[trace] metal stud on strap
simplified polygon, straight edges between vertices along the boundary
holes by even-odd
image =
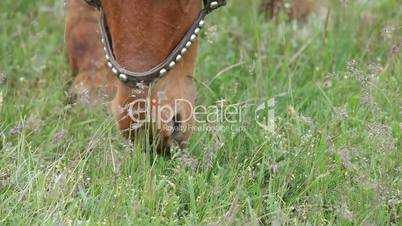
[[[207,11],[207,13],[209,13],[218,8],[222,6],[226,5],[226,0],[204,0],[204,5]]]
[[[214,1],[210,3],[210,8],[212,9],[216,9],[218,7],[219,3],[216,1]]]

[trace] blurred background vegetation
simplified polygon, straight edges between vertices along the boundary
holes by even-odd
[[[284,4],[272,18],[262,15],[260,1],[229,0],[228,5],[209,17],[207,28],[202,35],[197,67],[198,103],[208,105],[219,103],[259,103],[271,98],[276,98],[276,133],[268,133],[255,124],[253,107],[247,108],[244,120],[234,125],[238,130],[211,131],[195,133],[188,148],[169,158],[152,154],[151,148],[142,142],[133,145],[120,137],[106,103],[99,106],[73,106],[66,104],[67,91],[72,79],[71,72],[66,62],[64,42],[64,2],[52,0],[1,0],[0,5],[0,224],[81,225],[103,224],[168,225],[186,224],[193,225],[280,225],[285,224],[402,225],[401,139],[402,96],[401,35],[402,8],[400,1],[386,0],[377,1],[359,0],[319,2],[312,14],[301,21],[289,21],[288,5]]]

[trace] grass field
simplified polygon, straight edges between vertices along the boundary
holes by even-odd
[[[402,225],[402,123],[402,67],[400,50],[402,38],[402,6],[397,0],[361,1],[331,1],[329,12],[313,16],[304,23],[288,23],[284,17],[275,22],[264,20],[258,12],[258,1],[230,0],[228,6],[209,17],[206,32],[202,35],[197,68],[198,104],[213,105],[217,103],[260,103],[275,97],[275,131],[269,133],[256,123],[254,114],[255,106],[247,107],[243,120],[234,124],[224,123],[215,126],[238,128],[194,133],[188,148],[170,157],[154,155],[144,143],[130,144],[120,136],[106,104],[96,107],[74,106],[66,105],[66,91],[72,79],[71,72],[66,62],[64,43],[64,1],[48,0],[0,0],[0,225],[179,225]]]

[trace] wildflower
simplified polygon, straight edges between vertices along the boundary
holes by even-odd
[[[351,60],[346,63],[347,77],[358,80],[360,80],[364,77],[364,73],[358,66],[356,60]]]
[[[350,221],[353,221],[355,217],[354,216],[353,212],[350,210],[349,209],[346,203],[343,203],[342,206],[338,207],[338,210],[337,211],[343,219]]]
[[[33,114],[31,115],[30,115],[24,124],[24,129],[26,129],[34,131],[38,131],[43,122],[39,115]]]
[[[62,173],[58,175],[54,178],[54,183],[55,187],[58,187],[56,188],[60,190],[58,191],[64,191],[67,187],[67,180],[66,176]]]
[[[343,121],[347,119],[348,117],[348,113],[346,109],[344,108],[335,108],[334,112],[335,110],[334,116],[337,121]]]
[[[332,87],[333,85],[333,76],[331,75],[326,76],[324,79],[325,80],[321,82],[321,85],[322,87],[327,89]]]
[[[380,152],[381,151],[390,151],[395,149],[396,145],[395,146],[395,141],[392,134],[392,130],[389,126],[379,123],[372,123],[368,125],[369,140],[376,144]]]
[[[380,74],[382,73],[383,69],[379,64],[375,63],[369,65],[367,71],[364,71],[359,68],[356,61],[352,60],[347,63],[347,76],[360,82],[361,88],[361,103],[365,106],[370,109],[377,114],[381,112],[375,99],[375,93],[377,89],[378,79]]]
[[[12,129],[11,127],[10,134],[12,135],[16,135],[21,134],[21,133],[23,129],[23,124],[21,123],[17,123]]]
[[[198,165],[198,161],[190,156],[189,152],[186,150],[180,150],[177,154],[177,160],[185,167],[183,168],[188,168],[192,170],[192,172],[196,172],[195,171]]]
[[[396,29],[394,26],[386,26],[382,31],[382,36],[384,40],[387,40],[392,39],[393,35],[393,34]]]
[[[64,140],[65,136],[65,131],[63,130],[59,132],[54,136],[53,140],[53,144],[59,144]]]
[[[401,47],[400,43],[399,45],[395,45],[392,47],[390,53],[391,51],[391,55],[396,56],[398,56],[400,52]]]

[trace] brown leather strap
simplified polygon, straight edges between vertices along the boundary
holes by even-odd
[[[168,73],[184,56],[193,43],[193,42],[198,35],[200,30],[204,23],[204,19],[206,15],[206,11],[202,10],[200,14],[183,38],[166,59],[161,63],[156,66],[145,72],[134,72],[127,70],[120,66],[114,56],[111,44],[111,39],[109,36],[106,19],[102,9],[101,11],[102,16],[100,25],[102,40],[104,47],[105,52],[108,66],[112,71],[122,82],[126,83],[130,86],[135,86],[139,83],[143,83],[148,84],[162,77]]]
[[[134,72],[127,70],[118,64],[117,60],[115,58],[111,44],[111,39],[108,27],[106,21],[106,17],[101,4],[100,0],[85,0],[88,4],[97,8],[101,13],[100,26],[102,41],[108,66],[111,70],[122,82],[131,87],[136,87],[140,83],[149,84],[159,79],[164,76],[182,59],[197,37],[204,23],[204,18],[212,11],[226,4],[226,0],[204,0],[204,7],[195,21],[179,43],[164,61],[156,66],[145,72]]]
[[[101,7],[101,3],[100,0],[84,0],[85,2],[91,6],[96,7],[98,9],[102,8]]]

